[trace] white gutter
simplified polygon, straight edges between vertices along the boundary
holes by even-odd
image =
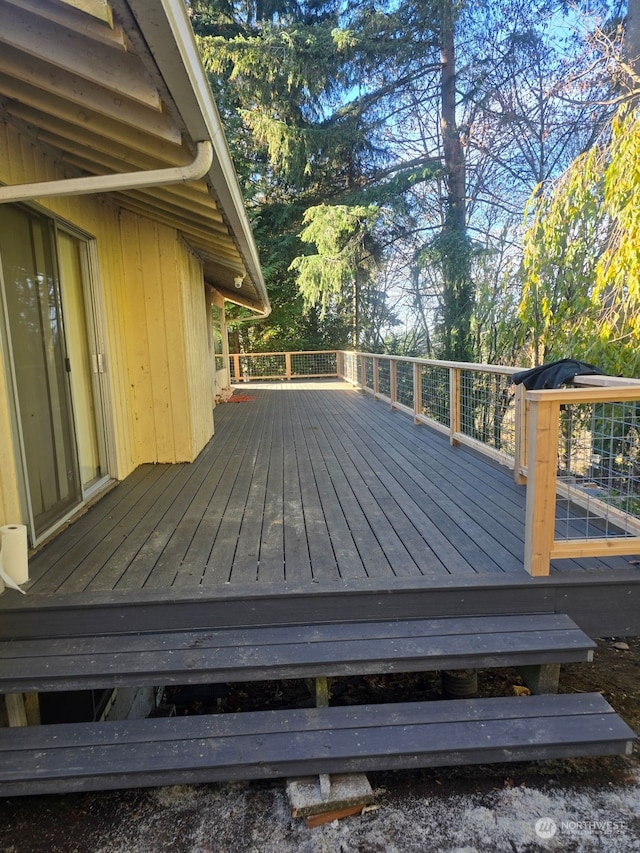
[[[0,203],[9,202],[26,201],[48,197],[71,196],[94,193],[119,191],[183,183],[199,180],[209,173],[213,160],[213,146],[210,140],[197,142],[197,153],[192,163],[184,166],[153,170],[56,180],[47,182],[31,183],[9,186],[0,186]]]

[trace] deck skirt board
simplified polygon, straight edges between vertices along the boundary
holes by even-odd
[[[627,754],[635,736],[598,694],[447,701],[258,712],[77,725],[69,724],[0,731],[0,796],[240,779],[253,779],[327,772],[362,772],[384,769],[407,768],[618,753]]]

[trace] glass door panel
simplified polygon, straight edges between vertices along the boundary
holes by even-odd
[[[67,356],[59,284],[56,272],[53,225],[48,218],[18,207],[2,205],[0,209],[0,258],[6,319],[5,325],[14,380],[14,392],[18,426],[21,438],[25,484],[34,536],[41,534],[80,503],[82,497],[72,412]]]

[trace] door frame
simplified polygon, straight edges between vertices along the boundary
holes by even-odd
[[[100,409],[97,415],[101,420],[101,425],[104,441],[104,458],[105,474],[86,489],[81,481],[83,504],[101,490],[112,480],[113,461],[116,457],[114,439],[112,406],[107,371],[106,341],[104,311],[99,273],[97,240],[79,228],[55,216],[55,236],[61,232],[83,243],[85,249],[81,258],[82,281],[85,311],[85,317],[90,338],[89,344],[95,352],[90,353],[95,366],[96,383],[99,387]],[[58,269],[58,278],[60,282],[61,296],[64,318],[64,284]],[[72,405],[76,438],[77,443],[77,420],[75,412],[75,402],[72,395]],[[56,245],[56,260],[58,263],[58,254]]]

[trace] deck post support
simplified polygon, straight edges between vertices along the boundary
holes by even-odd
[[[560,672],[560,664],[540,664],[538,665],[527,665],[518,667],[518,670],[525,683],[534,695],[549,694],[554,694],[558,693]]]
[[[240,354],[233,354],[234,370],[234,375],[235,381],[241,381],[242,377],[240,371],[241,370],[240,363]]]
[[[12,694],[5,694],[5,699],[8,721],[10,727],[26,727],[28,724],[24,694],[20,693],[14,693]]]
[[[291,380],[292,376],[291,365],[291,353],[287,352],[285,355],[285,372],[287,380]]]
[[[307,823],[311,826],[325,822],[322,816],[325,815],[327,820],[361,812],[362,807],[373,800],[372,790],[365,774],[356,774],[342,775],[334,779],[331,774],[322,773],[318,775],[319,789],[319,799],[313,809],[307,808],[306,814],[317,813],[316,823]],[[324,676],[318,676],[314,678],[315,688],[315,703],[317,708],[328,708],[330,696],[329,679]],[[346,786],[348,793],[348,802],[342,802],[344,794],[340,795],[340,789]],[[344,810],[344,813],[338,814],[336,810],[348,805],[351,807]],[[304,780],[298,780],[298,784],[306,782]],[[302,810],[298,810],[297,814],[303,814]],[[293,780],[288,783],[289,788]],[[294,817],[296,812],[294,808]]]
[[[459,443],[456,436],[460,431],[461,417],[460,405],[461,403],[460,397],[461,385],[461,372],[459,368],[452,367],[449,371],[449,395],[450,417],[450,444],[456,447]]]
[[[330,695],[328,678],[325,676],[319,676],[315,678],[315,699],[316,707],[321,708],[328,708]],[[322,800],[329,800],[331,793],[331,779],[329,774],[319,774],[319,781],[320,793]]]
[[[329,707],[329,693],[328,678],[319,676],[315,678],[315,699],[316,707]]]
[[[372,379],[374,400],[378,398],[379,384],[379,360],[376,356],[372,360],[373,375]]]
[[[544,391],[527,392],[526,399],[531,402],[529,421],[528,448],[528,476],[526,500],[524,564],[526,571],[533,576],[548,576],[554,539],[557,473],[558,432],[559,424],[559,402],[555,400],[544,400]]]

